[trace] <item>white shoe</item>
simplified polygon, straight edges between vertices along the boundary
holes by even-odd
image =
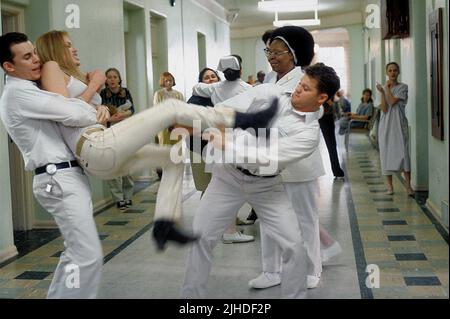
[[[312,275],[308,275],[307,278],[307,288],[309,289],[313,289],[317,287],[320,281],[321,275],[322,274],[316,274]]]
[[[263,289],[279,285],[281,284],[281,278],[280,273],[278,273],[262,272],[257,278],[253,279],[248,282],[249,287],[256,289]]]
[[[336,241],[329,247],[322,250],[321,251],[321,255],[322,263],[327,262],[333,258],[334,257],[338,255],[342,252],[342,249],[339,243]]]
[[[242,243],[251,242],[255,240],[254,236],[250,235],[245,235],[242,233],[238,231],[234,232],[236,233],[228,234],[223,234],[222,239],[223,243],[225,244],[238,243]]]

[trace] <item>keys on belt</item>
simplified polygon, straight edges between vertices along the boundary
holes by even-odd
[[[35,169],[35,175],[39,175],[45,173],[52,175],[56,174],[57,170],[62,169],[64,169],[74,167],[78,167],[80,166],[76,160],[68,162],[64,162],[56,164],[50,163],[46,165]]]

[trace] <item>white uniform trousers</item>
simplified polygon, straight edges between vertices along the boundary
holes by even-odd
[[[172,162],[170,152],[176,152],[181,154],[183,145],[181,141],[175,145],[171,146],[161,146],[154,144],[149,144],[143,147],[131,156],[121,170],[123,175],[131,175],[149,168],[163,168],[163,173],[162,178],[158,189],[154,219],[161,219],[178,220],[181,218],[182,202],[182,188],[183,182],[184,162],[176,163]]]
[[[103,256],[101,244],[94,220],[90,189],[88,179],[81,168],[70,168],[57,171],[55,175],[51,176],[46,173],[34,176],[33,190],[37,200],[54,218],[64,239],[65,250],[61,255],[48,292],[47,299],[79,299],[96,298],[100,284],[103,261]],[[52,186],[51,192],[46,191],[48,185]]]
[[[320,252],[319,217],[316,200],[318,193],[318,182],[316,178],[314,181],[300,182],[288,182],[284,184],[287,193],[297,217],[298,222],[303,238],[308,258],[308,275],[319,274],[322,272],[322,266]],[[265,224],[261,223],[260,226],[263,271],[268,272],[282,272],[282,267],[281,262],[280,249],[274,241],[268,236]]]
[[[170,99],[118,123],[106,130],[90,132],[88,128],[82,136],[86,139],[81,147],[77,146],[77,158],[81,166],[89,173],[98,178],[109,179],[120,176],[125,176],[151,168],[162,168],[164,171],[157,198],[157,204],[155,210],[155,219],[163,218],[172,219],[178,219],[181,215],[182,178],[184,166],[184,157],[182,153],[182,142],[178,143],[174,146],[162,146],[152,143],[156,134],[165,128],[176,123],[188,126],[193,126],[195,121],[201,122],[201,128],[207,128],[222,124],[228,127],[233,127],[235,119],[235,113],[232,109],[220,107],[214,108],[207,108],[200,106],[188,104],[178,100]]]
[[[213,172],[213,178],[204,195],[194,218],[193,228],[195,233],[201,234],[201,238],[191,246],[188,252],[184,282],[181,292],[181,298],[205,298],[207,281],[210,273],[213,249],[228,226],[234,221],[237,212],[246,201],[254,208],[261,222],[266,225],[266,233],[282,250],[283,271],[282,276],[281,289],[283,298],[304,298],[306,294],[306,284],[307,258],[297,220],[282,183],[281,176],[271,178],[253,177],[245,175],[230,165],[215,165]]]

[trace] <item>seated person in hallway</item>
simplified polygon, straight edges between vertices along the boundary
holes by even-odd
[[[213,172],[213,178],[195,214],[193,226],[195,231],[202,235],[189,249],[183,286],[181,290],[181,298],[205,298],[207,284],[212,262],[212,252],[221,235],[234,218],[236,210],[247,202],[254,208],[265,227],[268,235],[280,247],[283,267],[281,286],[282,298],[302,298],[306,297],[308,267],[306,254],[299,225],[291,204],[286,194],[279,172],[289,165],[309,156],[317,149],[320,139],[320,128],[317,121],[322,113],[321,106],[329,97],[334,95],[339,87],[339,79],[334,70],[320,63],[305,69],[305,75],[293,94],[286,94],[280,86],[270,84],[260,85],[225,102],[220,105],[235,105],[243,110],[251,110],[259,109],[270,102],[272,98],[277,97],[280,111],[272,127],[278,129],[277,151],[269,151],[258,143],[257,138],[249,133],[238,130],[226,136],[218,134],[213,143],[217,147],[232,150],[236,157],[234,164],[215,165]],[[262,166],[269,164],[271,168],[276,168],[269,176]],[[239,139],[234,142],[236,135],[245,135],[246,139]]]
[[[163,249],[168,239],[184,244],[197,238],[186,234],[176,228],[174,221],[181,217],[181,198],[182,176],[184,165],[181,158],[171,147],[156,145],[150,142],[157,133],[176,123],[192,127],[192,120],[200,120],[204,128],[220,125],[231,126],[237,125],[244,128],[249,125],[265,126],[276,110],[272,109],[256,115],[242,114],[226,108],[209,108],[187,104],[181,101],[170,99],[162,103],[124,120],[107,129],[99,125],[86,126],[78,129],[60,125],[59,129],[66,143],[75,155],[78,161],[85,171],[99,178],[107,180],[119,176],[130,175],[149,168],[162,167],[165,171],[157,197],[153,234],[159,249]],[[101,98],[96,92],[102,85],[101,81],[87,81],[86,76],[80,76],[78,55],[67,34],[59,31],[51,31],[40,37],[37,42],[37,48],[43,64],[41,84],[44,89],[68,97],[80,97],[94,105],[100,104]],[[89,74],[89,79],[95,78],[95,74]]]
[[[336,97],[337,101],[335,102],[336,108],[337,117],[340,118],[342,115],[343,114],[352,112],[351,111],[351,104],[349,100],[345,97],[345,91],[342,89],[337,92]]]
[[[133,115],[135,112],[133,100],[130,91],[126,88],[122,86],[122,80],[120,72],[115,68],[110,68],[105,73],[106,78],[105,87],[106,88],[101,91],[102,105],[108,106],[111,116],[107,126],[113,125]],[[111,193],[118,209],[123,210],[132,206],[132,200],[134,189],[134,182],[132,177],[128,175],[129,176],[121,176],[108,181]]]
[[[370,119],[373,115],[373,111],[374,105],[373,107],[372,91],[369,89],[365,89],[362,94],[361,103],[358,107],[355,113],[346,113],[341,118],[339,122],[339,134],[342,135],[347,131],[349,124],[351,120],[359,120],[366,121]],[[364,128],[367,123],[361,122],[352,122],[351,127],[354,128]]]

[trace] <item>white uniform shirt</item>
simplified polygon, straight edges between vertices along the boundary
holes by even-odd
[[[13,77],[7,76],[4,91],[0,101],[0,116],[7,131],[17,145],[23,156],[26,170],[32,170],[50,163],[57,163],[74,160],[74,156],[62,139],[58,127],[57,122],[73,127],[82,127],[91,125],[96,123],[96,110],[79,99],[67,99],[60,95],[40,90],[34,82]]]
[[[271,127],[278,129],[278,135],[277,152],[270,151],[267,147],[258,145],[258,139],[254,136],[242,130],[235,130],[235,136],[227,136],[227,148],[225,154],[233,154],[239,166],[248,169],[253,173],[261,175],[271,175],[279,173],[288,166],[300,160],[308,157],[316,150],[320,140],[320,128],[318,120],[323,114],[323,108],[316,112],[301,112],[294,109],[291,103],[291,93],[285,91],[283,87],[272,84],[263,84],[239,95],[220,104],[220,105],[232,107],[241,112],[254,112],[267,107],[273,98],[278,97],[279,101],[279,111]],[[258,168],[268,165],[269,162],[271,168],[276,167],[276,171],[271,173],[265,173]],[[246,141],[240,137],[237,142],[232,140],[238,136],[246,134]]]
[[[81,136],[87,127],[78,128],[70,127],[65,126],[61,124],[58,124],[60,132],[64,140],[74,154],[76,153],[76,147]],[[87,88],[87,85],[72,76],[67,86],[68,93],[70,98],[75,98],[81,96]],[[90,102],[92,110],[94,108],[93,106],[101,105],[102,100],[99,94],[96,92]],[[101,125],[93,125],[92,127],[104,127]]]
[[[198,83],[193,89],[193,95],[209,98],[210,97],[214,105],[215,105],[231,98],[253,87],[240,79],[239,79],[235,81],[226,81],[219,82],[212,84]]]
[[[302,182],[311,181],[325,174],[322,158],[319,149],[316,149],[310,156],[288,166],[281,174],[284,182]],[[273,83],[281,86],[286,93],[293,93],[304,74],[300,67],[296,67],[277,82],[277,72],[271,72],[267,80],[267,83]]]

